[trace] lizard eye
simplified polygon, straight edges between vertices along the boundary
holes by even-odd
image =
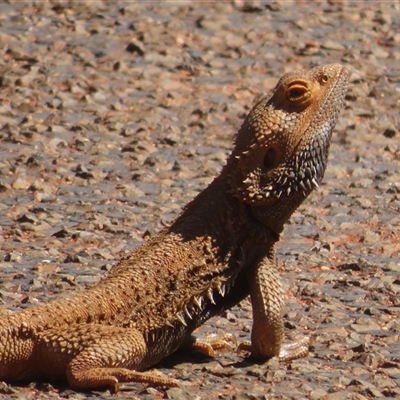
[[[307,106],[311,101],[311,94],[310,89],[306,83],[301,81],[295,81],[288,86],[286,90],[286,98],[288,101],[296,106]]]
[[[293,98],[291,99],[297,98],[303,95],[304,93],[303,89],[295,88],[291,90],[289,96],[290,94],[290,98]]]
[[[263,160],[263,164],[266,169],[270,169],[277,165],[277,153],[275,149],[273,148],[269,148],[266,153]]]
[[[321,80],[322,78],[322,82],[324,83],[327,83],[329,79],[328,75],[327,74],[323,74]]]

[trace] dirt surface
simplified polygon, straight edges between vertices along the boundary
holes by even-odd
[[[144,241],[142,237],[165,226],[178,214],[180,209],[217,175],[232,147],[232,136],[255,101],[272,88],[280,76],[289,71],[339,61],[352,71],[351,85],[332,142],[329,166],[321,190],[312,194],[291,219],[278,248],[282,277],[287,292],[286,327],[288,338],[310,336],[314,343],[309,357],[286,363],[256,364],[227,350],[213,360],[201,354],[175,354],[156,368],[182,381],[183,389],[160,390],[137,384],[126,385],[117,397],[105,392],[74,392],[63,384],[0,385],[0,398],[55,399],[61,398],[142,399],[400,399],[400,199],[400,71],[400,2],[304,2],[217,2],[27,1],[17,0],[0,2],[0,299],[3,312],[32,306],[55,297],[79,291],[93,283],[120,258]],[[198,334],[230,331],[240,340],[248,338],[252,323],[250,302],[246,302],[206,324]]]

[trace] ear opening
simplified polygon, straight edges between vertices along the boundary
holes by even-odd
[[[277,165],[278,154],[275,148],[271,147],[266,151],[266,152],[264,156],[263,163],[264,167],[268,170],[272,169],[273,168]]]

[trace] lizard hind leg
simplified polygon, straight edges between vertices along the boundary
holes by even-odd
[[[134,382],[145,383],[156,386],[180,386],[179,381],[165,376],[156,372],[141,372],[136,370],[143,368],[143,360],[147,352],[147,346],[142,334],[137,329],[100,325],[85,324],[71,326],[60,335],[49,329],[46,333],[48,338],[47,343],[54,357],[54,353],[69,353],[69,357],[65,366],[65,372],[70,386],[75,389],[97,389],[111,386],[115,394],[119,389],[119,383],[128,382]]]

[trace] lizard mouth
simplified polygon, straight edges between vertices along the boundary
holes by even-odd
[[[288,184],[287,189],[301,190],[304,196],[308,195],[313,189],[318,187],[324,175],[326,167],[332,133],[338,117],[339,111],[342,107],[344,101],[343,88],[347,86],[347,82],[349,77],[349,71],[341,65],[333,84],[328,90],[318,110],[306,129],[299,142],[294,149],[292,153],[292,162],[288,165],[291,172],[287,175],[294,178],[291,181],[291,185],[285,180],[279,184]],[[327,70],[333,66],[326,66]]]

